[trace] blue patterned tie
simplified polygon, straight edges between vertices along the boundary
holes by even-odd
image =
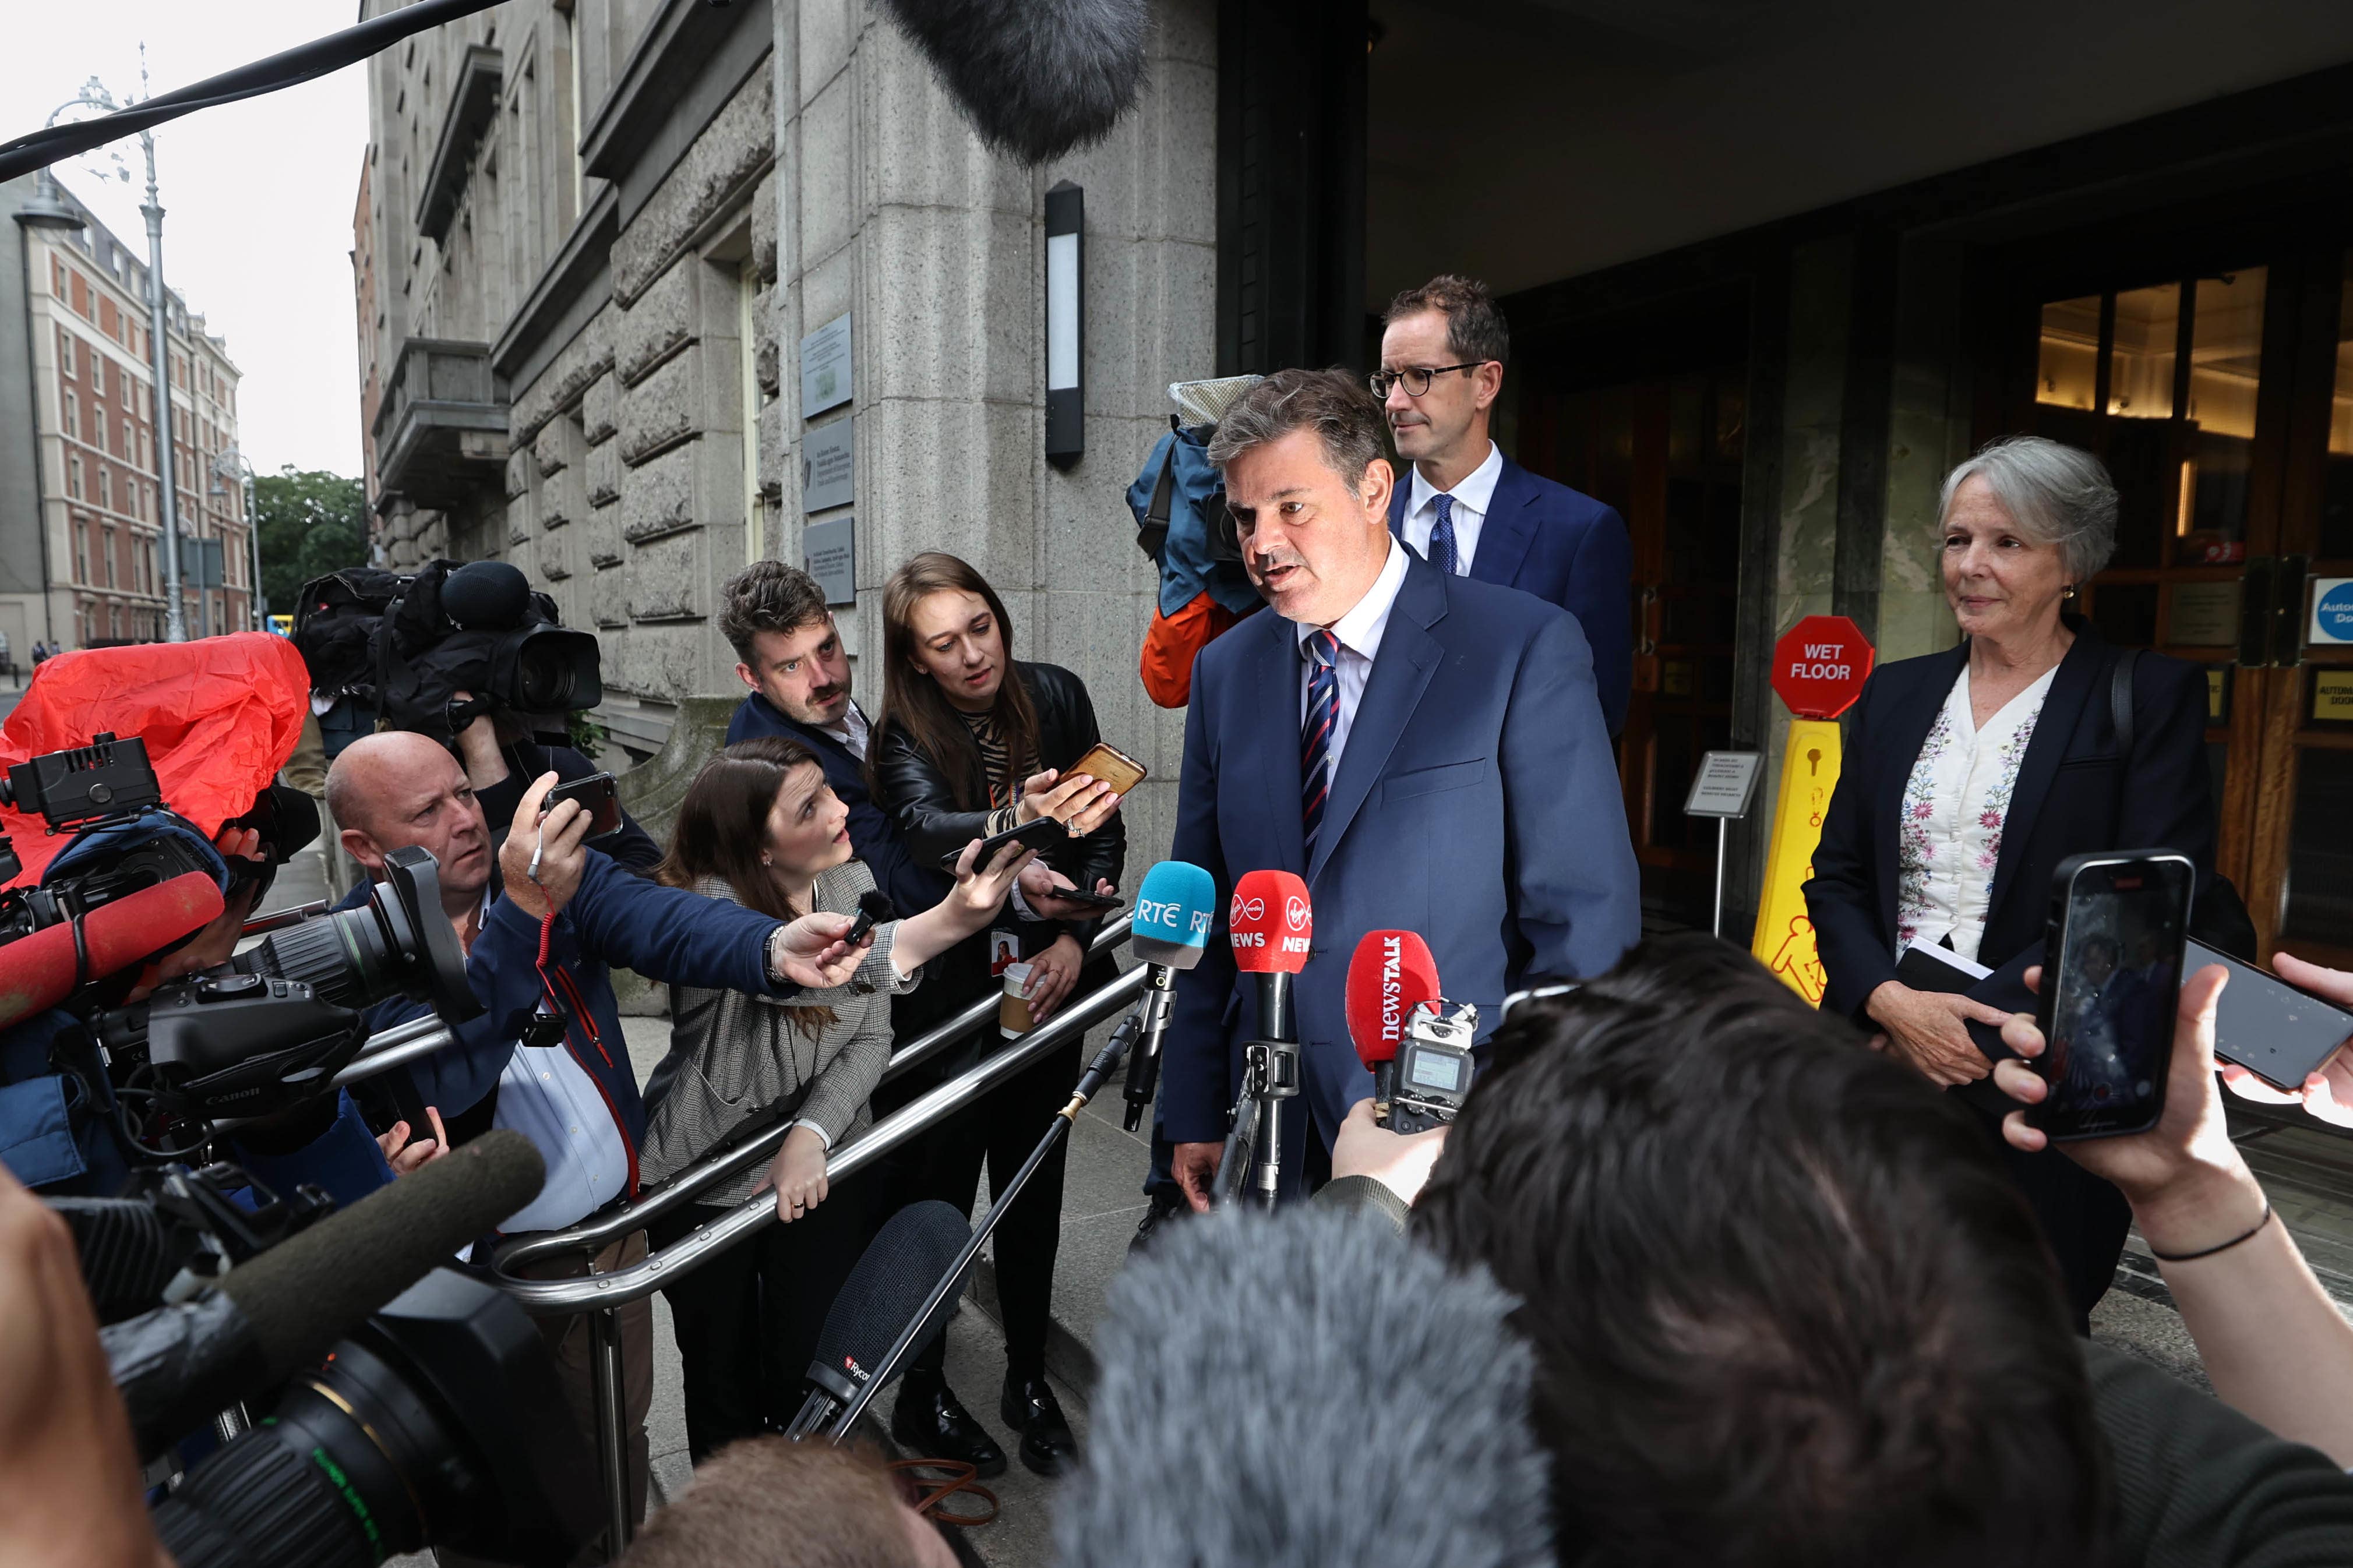
[[[1330,630],[1317,630],[1306,641],[1310,662],[1305,714],[1302,735],[1303,820],[1304,848],[1311,860],[1329,788],[1329,754],[1338,702],[1335,665],[1339,644]]]
[[[1442,573],[1451,575],[1456,574],[1456,542],[1452,518],[1454,498],[1449,493],[1440,492],[1435,498],[1436,517],[1426,558]]]

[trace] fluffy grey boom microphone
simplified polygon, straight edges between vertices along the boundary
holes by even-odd
[[[993,148],[1032,165],[1103,138],[1134,102],[1144,75],[1148,0],[884,0],[884,9],[919,47],[984,141]]]
[[[1554,1563],[1546,1458],[1529,1426],[1532,1353],[1504,1322],[1514,1303],[1484,1272],[1460,1276],[1376,1217],[1306,1208],[1271,1214],[1229,1212],[1173,1228],[1114,1282],[1095,1345],[1102,1372],[1091,1402],[1086,1462],[1067,1485],[1054,1521],[1058,1562],[1065,1568],[1195,1568],[1207,1563],[1254,1568],[1519,1568]]]

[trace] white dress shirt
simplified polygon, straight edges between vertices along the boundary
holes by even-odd
[[[865,762],[870,738],[870,723],[853,700],[847,708],[841,723],[818,727],[842,742],[855,759]]]
[[[1457,575],[1470,575],[1483,520],[1488,513],[1503,466],[1503,454],[1491,439],[1489,451],[1483,462],[1449,492],[1453,498],[1451,515],[1455,537],[1455,571]],[[1407,542],[1427,560],[1437,517],[1436,499],[1438,492],[1416,465],[1412,470],[1403,531]]]
[[[2016,777],[2057,669],[2055,665],[1989,719],[1981,730],[1975,724],[1968,668],[1964,665],[1915,761],[1905,789],[1898,825],[1899,883],[1897,952],[1916,939],[1933,946],[1949,937],[1953,952],[1975,963],[1990,908],[1990,895]]]
[[[1327,746],[1327,783],[1336,779],[1355,712],[1365,690],[1397,595],[1407,574],[1407,554],[1391,541],[1381,572],[1358,603],[1327,628],[1308,625],[1294,625],[1303,667],[1300,681],[1300,718],[1303,728],[1307,710],[1307,691],[1314,659],[1305,645],[1317,630],[1329,629],[1338,640],[1339,649],[1335,666],[1337,708]]]

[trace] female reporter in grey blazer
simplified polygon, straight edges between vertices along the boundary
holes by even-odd
[[[650,1079],[639,1176],[649,1184],[665,1180],[721,1146],[789,1118],[793,1126],[774,1158],[656,1224],[659,1246],[721,1215],[763,1189],[774,1189],[779,1223],[665,1286],[683,1367],[691,1456],[698,1462],[731,1440],[789,1423],[827,1311],[877,1221],[868,1182],[837,1196],[825,1177],[829,1152],[871,1121],[869,1100],[890,1060],[892,999],[921,983],[923,963],[987,926],[1029,854],[1017,849],[976,870],[968,845],[951,894],[933,910],[876,925],[871,948],[848,984],[781,1001],[733,992],[672,986],[672,1048]],[[730,745],[703,766],[684,798],[661,880],[787,919],[809,912],[854,913],[875,881],[849,847],[847,808],[830,790],[817,757],[797,741],[773,736]]]

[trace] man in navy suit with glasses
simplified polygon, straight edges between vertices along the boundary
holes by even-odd
[[[1594,679],[1609,733],[1617,736],[1626,717],[1631,673],[1630,550],[1627,526],[1614,508],[1528,471],[1505,458],[1489,436],[1510,350],[1507,326],[1483,283],[1449,273],[1395,296],[1386,315],[1379,369],[1368,378],[1409,474],[1395,486],[1388,514],[1392,532],[1443,572],[1521,589],[1575,615],[1591,649]]]

